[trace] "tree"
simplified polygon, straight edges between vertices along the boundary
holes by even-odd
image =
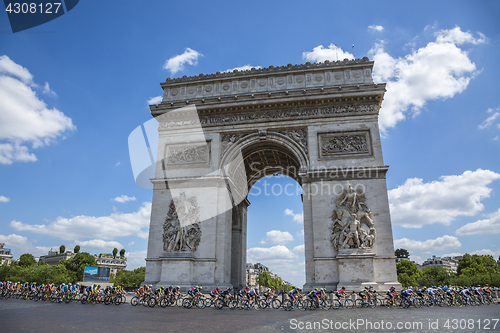
[[[123,270],[119,270],[114,278],[110,279],[110,282],[113,282],[115,286],[120,285],[128,287],[139,287],[142,282],[144,282],[145,276],[145,267],[140,267],[132,271]]]
[[[98,265],[95,259],[95,257],[86,252],[78,252],[74,257],[67,260],[60,260],[59,264],[64,266],[68,271],[71,277],[71,281],[74,282],[82,281],[84,272],[85,266],[92,266],[97,267]]]
[[[77,245],[74,247],[74,253],[79,253],[80,249],[80,247],[81,246]]]
[[[36,261],[33,255],[28,253],[26,253],[21,255],[18,264],[22,267],[28,267],[36,264]]]
[[[62,245],[60,247],[60,252],[61,254],[65,253],[65,247],[66,246]]]
[[[121,249],[120,252],[120,256],[123,257],[125,256],[125,251],[126,253],[125,249]]]
[[[114,248],[112,252],[114,258],[116,258],[117,252],[118,254],[118,249],[116,248]]]
[[[459,276],[460,275],[464,274],[471,277],[477,274],[492,274],[499,273],[498,267],[496,262],[492,255],[478,255],[476,254],[472,255],[468,254],[464,254],[463,258],[459,260],[457,272]]]
[[[396,264],[398,280],[404,287],[411,286],[417,286],[417,280],[420,276],[420,272],[417,265],[413,262],[408,260],[402,260]]]
[[[400,248],[395,250],[395,256],[400,259],[405,259],[409,258],[409,253],[406,249]]]

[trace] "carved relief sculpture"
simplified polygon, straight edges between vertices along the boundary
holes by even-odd
[[[204,163],[208,164],[209,162],[210,150],[209,152],[210,147],[209,144],[195,147],[183,147],[172,149],[169,152],[167,160],[167,165],[173,165],[190,163]]]
[[[323,142],[321,147],[323,155],[327,155],[339,153],[364,153],[369,151],[366,140],[366,136],[361,134],[362,135],[354,135],[336,136],[327,141]]]
[[[201,230],[199,222],[199,209],[195,197],[186,198],[185,193],[184,192],[180,194],[179,198],[175,198],[171,201],[168,214],[163,225],[163,244],[164,250],[168,252],[185,251],[195,252],[201,240]]]
[[[299,129],[294,129],[279,131],[277,132],[289,137],[290,138],[300,145],[306,154],[308,152],[307,143],[307,128],[301,128]]]
[[[377,236],[373,221],[371,217],[371,212],[366,203],[366,197],[361,189],[354,191],[350,184],[347,192],[344,188],[338,196],[336,202],[336,206],[331,217],[332,222],[331,231],[331,242],[333,247],[338,250],[345,249],[371,249]]]

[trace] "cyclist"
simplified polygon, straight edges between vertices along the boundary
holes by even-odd
[[[277,293],[276,295],[275,292],[274,288],[267,288],[263,293],[266,298],[266,300],[269,304],[270,299],[273,297],[277,297]]]
[[[219,287],[217,287],[211,291],[210,294],[210,295],[212,298],[211,304],[215,304],[214,303],[218,296],[222,296],[219,293]]]
[[[291,300],[292,305],[291,308],[294,308],[294,305],[298,297],[302,297],[302,295],[300,293],[301,289],[297,288],[296,288],[292,290],[288,294]],[[315,291],[319,290],[318,289],[317,287]]]
[[[364,289],[360,290],[359,292],[359,296],[362,297],[363,301],[366,301],[367,297],[368,289],[365,285]]]
[[[229,298],[230,296],[232,291],[232,287],[227,288],[226,290],[222,291],[221,297],[222,295],[225,303]]]
[[[338,299],[340,300],[341,297],[345,295],[346,295],[345,288],[343,285],[335,294]]]
[[[201,294],[202,286],[197,286],[192,288],[188,291],[188,294],[192,296],[193,297],[200,295],[203,295]]]
[[[397,296],[396,288],[394,286],[390,286],[392,287],[387,291],[387,295],[391,297],[391,302],[395,302],[394,301]]]
[[[239,291],[239,295],[241,299],[245,299],[247,298],[247,294],[248,290],[246,289],[249,287],[245,287]]]
[[[251,301],[255,299],[257,297],[258,293],[258,288],[256,287],[252,289],[251,289],[247,292],[248,300],[248,307],[250,307],[250,305]]]

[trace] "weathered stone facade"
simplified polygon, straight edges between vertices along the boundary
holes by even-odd
[[[372,78],[373,62],[365,58],[357,60],[275,67],[245,71],[169,79],[161,85],[164,91],[162,103],[150,106],[151,113],[159,122],[159,143],[155,178],[151,180],[154,188],[145,282],[157,285],[241,286],[245,284],[247,194],[252,185],[266,175],[280,173],[294,178],[303,188],[304,235],[306,259],[306,289],[317,287],[337,288],[338,283],[353,289],[368,283],[384,289],[386,284],[397,284],[394,250],[385,177],[388,169],[383,162],[378,123],[378,112],[385,90],[385,84],[374,84]],[[182,195],[195,200],[199,209],[196,221],[186,222],[186,226],[198,224],[199,232],[194,233],[198,243],[187,250],[165,247],[164,225],[172,205]]]

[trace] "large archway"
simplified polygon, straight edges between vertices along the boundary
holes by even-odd
[[[385,177],[388,167],[384,165],[378,127],[378,112],[386,86],[373,84],[371,72],[374,63],[365,58],[359,60],[254,69],[248,71],[169,79],[161,85],[164,91],[162,103],[151,106],[151,113],[159,121],[159,137],[155,178],[151,180],[154,188],[145,282],[156,285],[177,284],[187,287],[193,284],[213,286],[241,286],[244,280],[248,191],[260,178],[272,174],[286,174],[302,185],[303,199],[306,289],[318,286],[334,289],[340,283],[353,289],[368,284],[383,288],[388,284],[397,284],[392,234]]]
[[[300,184],[299,170],[307,167],[306,153],[301,145],[281,133],[270,132],[245,135],[234,143],[234,147],[225,154],[222,159],[222,165],[230,164],[237,152],[241,152],[242,158],[237,160],[237,164],[229,169],[238,172],[245,172],[244,177],[247,181],[247,194],[260,179],[270,175],[282,175],[290,177]],[[246,284],[246,277],[247,249],[247,216],[249,200],[246,200],[232,208],[231,257],[231,284],[236,287],[241,288]],[[230,178],[241,178],[243,176],[228,172]]]

